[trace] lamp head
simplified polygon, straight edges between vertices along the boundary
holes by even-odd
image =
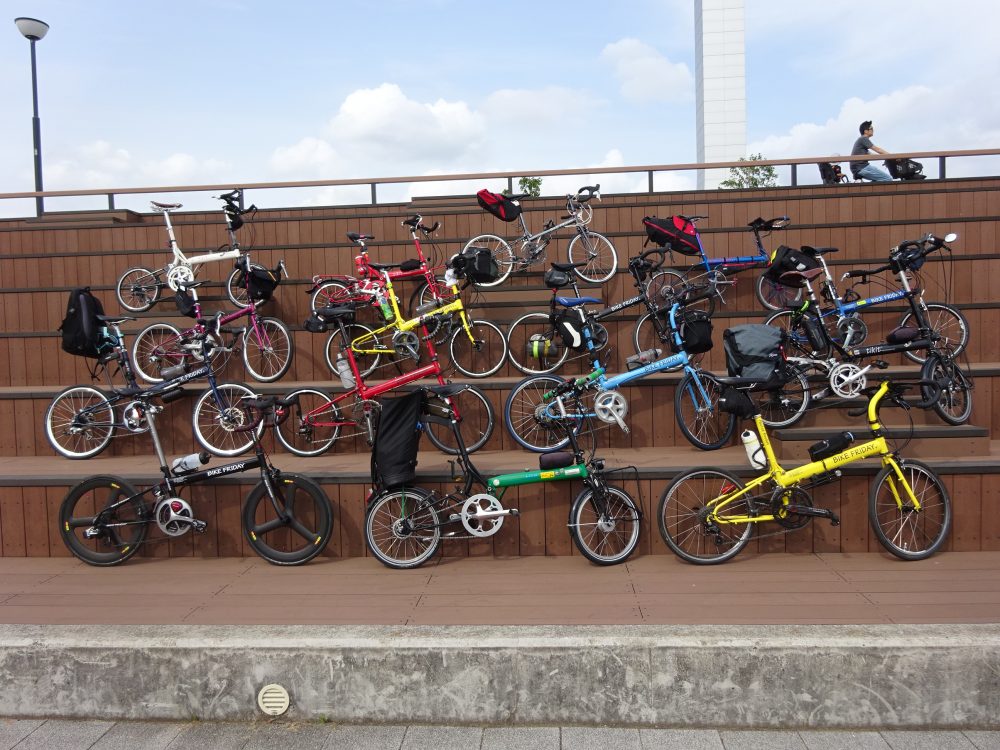
[[[32,41],[37,41],[42,39],[46,34],[50,26],[46,23],[37,19],[26,17],[19,17],[15,19],[15,23],[23,36]]]

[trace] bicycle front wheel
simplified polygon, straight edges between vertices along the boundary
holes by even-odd
[[[244,429],[253,422],[253,415],[242,403],[244,399],[255,399],[255,394],[247,385],[236,383],[224,383],[203,392],[195,402],[192,415],[192,421],[195,438],[202,447],[217,456],[230,457],[240,455],[252,447],[253,439],[249,431]],[[263,429],[263,421],[255,429],[256,435],[260,435]]]
[[[132,348],[133,366],[138,375],[148,382],[157,383],[163,380],[162,371],[184,362],[191,353],[183,347],[184,342],[177,327],[164,323],[153,323],[145,328],[136,335]]]
[[[669,343],[671,335],[667,313],[664,309],[654,315],[647,312],[638,319],[633,334],[633,342],[637,354],[648,350],[655,349],[659,350],[661,356],[670,356],[672,351]],[[673,372],[683,368],[683,362],[662,371],[666,372]]]
[[[247,286],[247,278],[237,266],[230,274],[227,280],[226,286],[227,296],[232,304],[238,307],[246,307],[249,303],[249,294]],[[251,271],[255,270],[263,272],[268,271],[262,266],[255,263],[249,263]]]
[[[529,377],[517,384],[511,391],[505,403],[504,414],[507,429],[512,438],[520,445],[530,451],[537,452],[545,452],[559,449],[570,443],[566,429],[580,430],[585,414],[577,412],[568,413],[564,419],[572,420],[573,424],[568,427],[563,421],[552,418],[547,409],[550,403],[544,399],[544,394],[566,381],[562,377],[551,375]]]
[[[569,350],[562,343],[547,313],[535,312],[520,317],[509,326],[507,334],[508,352],[508,359],[516,368],[527,375],[544,374],[554,372],[566,361]]]
[[[398,569],[416,568],[434,556],[440,544],[441,534],[438,515],[427,492],[418,488],[402,488],[381,493],[372,498],[366,513],[365,526],[365,538],[368,548],[377,559],[388,567]]]
[[[922,367],[921,378],[934,381],[940,389],[940,395],[932,405],[935,412],[948,424],[959,425],[966,423],[971,416],[973,407],[972,396],[972,387],[969,379],[959,365],[950,359],[945,360],[936,354],[932,354]],[[932,389],[925,386],[922,388],[924,401],[933,397]]]
[[[464,325],[457,325],[449,344],[449,351],[451,362],[460,372],[468,377],[479,378],[489,377],[498,371],[507,357],[508,350],[506,338],[498,326],[487,320],[468,320],[468,331]]]
[[[487,443],[493,432],[495,425],[495,412],[489,400],[481,390],[472,386],[468,386],[460,392],[449,397],[460,418],[458,426],[467,452],[472,453],[480,449]],[[425,425],[426,433],[430,441],[441,451],[450,455],[459,455],[458,442],[451,427],[429,422]]]
[[[115,425],[114,410],[107,396],[97,388],[90,386],[74,386],[64,390],[55,397],[46,410],[45,419],[46,437],[56,452],[69,459],[85,459],[98,455],[107,447],[113,436]]]
[[[969,336],[969,327],[964,315],[957,309],[948,305],[936,303],[926,303],[926,314],[930,327],[941,337],[935,346],[945,349],[950,349],[953,356],[960,354],[967,347]],[[922,363],[927,359],[927,351],[905,351],[903,355],[915,362]],[[913,327],[916,323],[912,311],[905,314],[900,321],[900,327],[906,326]]]
[[[945,543],[950,529],[952,514],[950,497],[941,479],[925,464],[909,459],[899,460],[899,465],[906,483],[911,487],[921,509],[916,509],[892,467],[884,467],[876,477],[871,487],[869,501],[869,516],[872,527],[879,541],[890,553],[904,560],[920,560],[931,556]]]
[[[657,512],[659,529],[662,537],[673,552],[688,562],[705,565],[725,562],[740,552],[749,542],[752,532],[752,524],[748,522],[725,522],[729,518],[750,516],[750,500],[735,501],[722,510],[718,520],[709,520],[708,504],[718,498],[740,489],[744,486],[735,475],[717,468],[697,468],[680,475],[666,488],[661,496]]]
[[[713,378],[709,377],[702,371],[685,375],[675,392],[675,410],[677,422],[683,434],[693,445],[703,450],[716,450],[729,442],[735,430],[736,418],[734,414],[721,411],[719,407],[719,400],[722,390],[721,385]]]
[[[308,477],[282,472],[274,485],[275,496],[273,502],[264,480],[257,484],[248,496],[243,506],[242,521],[247,541],[258,555],[274,565],[299,565],[307,562],[323,551],[330,539],[333,526],[333,511],[328,497],[319,485]]]
[[[622,489],[605,485],[597,495],[591,488],[587,488],[577,496],[570,510],[569,523],[571,536],[579,551],[590,561],[599,565],[610,565],[624,562],[632,553],[638,544],[640,532],[640,511],[631,496]]]
[[[786,286],[778,282],[772,281],[763,273],[757,277],[755,285],[755,293],[758,300],[765,309],[775,311],[783,310],[789,305],[800,302],[803,289]]]
[[[829,358],[831,346],[827,338],[820,329],[824,325],[823,321],[816,318],[810,318],[810,323],[815,327],[815,332],[811,339],[807,332],[805,318],[790,310],[785,310],[776,313],[765,320],[765,324],[781,328],[787,335],[787,351],[790,356],[824,359]]]
[[[802,371],[795,369],[788,380],[777,387],[764,390],[752,391],[748,394],[752,400],[765,425],[774,428],[788,427],[799,421],[804,415],[810,404],[811,396],[807,377]]]
[[[612,279],[617,271],[618,263],[618,257],[617,252],[612,243],[604,236],[595,232],[584,230],[576,235],[570,242],[567,250],[569,263],[585,263],[586,265],[572,270],[581,280],[596,284],[602,284]]]
[[[263,382],[273,382],[281,378],[290,369],[293,353],[293,342],[290,330],[281,320],[272,317],[257,318],[256,324],[250,323],[244,331],[242,356],[247,371],[256,380]]]
[[[339,327],[333,330],[327,340],[324,351],[325,360],[330,371],[335,374],[337,373],[335,366],[337,355],[341,353],[355,340],[363,336],[369,337],[361,346],[365,349],[380,349],[384,347],[381,336],[375,336],[372,329],[359,323],[345,325],[347,341],[343,341]],[[361,376],[366,377],[372,374],[380,363],[381,355],[377,353],[372,354],[353,352],[354,358]]]
[[[288,451],[296,455],[306,457],[317,456],[326,452],[338,438],[342,419],[339,410],[328,394],[316,389],[307,388],[294,391],[285,397],[285,401],[297,397],[291,405],[287,407],[289,415],[277,425],[276,430],[279,441]]]
[[[499,273],[497,278],[493,281],[485,283],[475,283],[475,286],[481,288],[497,286],[506,280],[512,272],[515,261],[515,255],[509,243],[497,235],[484,234],[469,240],[463,248],[462,253],[474,247],[488,249],[497,264]]]
[[[143,312],[149,310],[159,299],[162,286],[158,274],[148,269],[141,267],[127,269],[118,280],[116,288],[116,296],[121,306],[131,312]]]
[[[88,479],[72,488],[61,504],[59,514],[59,529],[62,540],[72,554],[86,563],[97,566],[110,566],[120,564],[135,554],[146,537],[150,518],[145,504],[135,488],[122,479],[112,476],[96,476]]]

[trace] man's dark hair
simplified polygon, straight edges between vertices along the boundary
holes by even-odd
[[[865,131],[872,127],[872,121],[865,121],[860,124],[859,129],[860,134],[863,135]]]

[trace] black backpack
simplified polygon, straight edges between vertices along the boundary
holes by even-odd
[[[99,299],[92,294],[89,287],[72,289],[69,296],[66,315],[58,330],[62,333],[62,350],[77,356],[97,358],[113,344],[105,333],[104,323],[97,317],[104,314],[103,307]]]
[[[923,164],[911,159],[905,158],[903,159],[887,159],[884,163],[892,178],[903,180],[919,180],[926,179],[926,175],[922,174]]]
[[[840,184],[848,181],[847,176],[843,174],[840,165],[825,162],[823,163],[818,163],[820,173],[823,184],[830,185]]]
[[[371,477],[378,490],[386,490],[412,483],[416,477],[417,453],[422,430],[419,424],[425,392],[419,389],[400,397],[380,399],[381,408],[371,460]]]

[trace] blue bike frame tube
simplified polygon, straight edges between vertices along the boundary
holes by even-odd
[[[837,307],[821,313],[822,318],[833,314],[846,315],[855,312],[858,308],[863,308],[907,298],[916,294],[915,290],[908,291],[902,289],[874,297],[847,303],[839,302]]]

